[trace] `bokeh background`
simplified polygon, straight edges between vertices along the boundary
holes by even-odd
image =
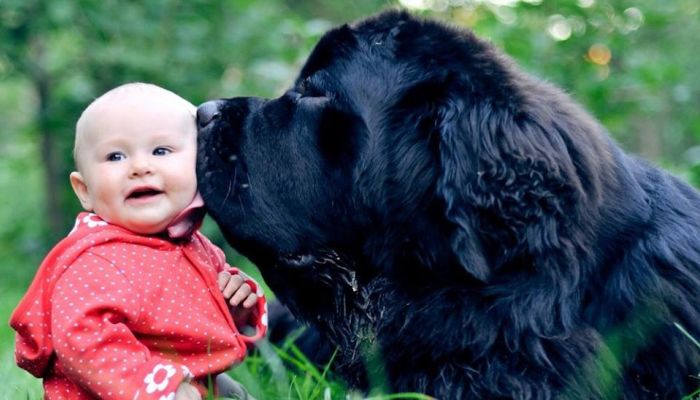
[[[6,322],[45,253],[70,229],[79,206],[70,189],[67,174],[73,169],[71,155],[73,127],[82,109],[94,98],[114,86],[131,81],[147,81],[166,87],[197,104],[209,99],[239,95],[278,96],[290,82],[315,42],[326,29],[387,8],[401,7],[471,29],[511,54],[527,71],[562,87],[600,119],[623,148],[645,157],[698,186],[700,180],[700,0],[355,0],[344,2],[332,0],[157,0],[137,1],[97,0],[0,0],[0,382],[0,398],[40,398],[39,383],[14,366],[12,358],[12,333]],[[225,244],[213,223],[208,220],[203,229],[230,255],[233,263],[253,268]]]

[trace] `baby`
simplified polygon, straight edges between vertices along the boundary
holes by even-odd
[[[69,175],[71,184],[84,210],[71,233],[54,247],[42,263],[28,291],[12,315],[11,326],[17,331],[16,354],[17,364],[43,380],[46,399],[198,399],[207,392],[206,381],[244,359],[248,347],[265,334],[267,322],[266,303],[257,283],[226,263],[223,252],[198,231],[204,211],[197,191],[195,106],[173,93],[151,84],[129,83],[107,92],[88,106],[77,122],[74,153],[77,170]],[[240,333],[244,327],[253,333],[249,336]]]

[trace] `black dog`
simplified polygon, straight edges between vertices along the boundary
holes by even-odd
[[[700,195],[686,184],[648,164],[623,153],[602,127],[560,90],[523,73],[508,58],[470,32],[419,19],[402,12],[389,12],[327,32],[313,51],[292,88],[278,99],[236,98],[206,103],[199,108],[200,144],[198,172],[201,194],[231,244],[253,260],[282,302],[340,349],[336,365],[352,385],[365,386],[378,364],[364,363],[363,348],[379,349],[382,371],[393,391],[421,391],[443,399],[678,398],[698,388],[700,352],[673,323],[700,339]]]

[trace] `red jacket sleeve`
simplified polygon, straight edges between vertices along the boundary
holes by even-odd
[[[254,329],[254,333],[251,335],[240,334],[240,338],[250,347],[255,342],[263,338],[267,334],[268,320],[268,316],[267,303],[261,286],[253,279],[236,267],[232,267],[226,262],[225,253],[217,246],[213,244],[210,240],[200,233],[198,236],[206,249],[210,259],[215,265],[215,271],[218,273],[222,271],[226,271],[232,274],[241,274],[254,292],[258,297],[258,301],[251,315],[248,325]],[[242,327],[237,327],[240,333]]]
[[[146,346],[138,341],[128,326],[138,323],[141,305],[139,296],[130,283],[109,261],[88,252],[78,258],[56,283],[52,298],[51,332],[56,354],[66,375],[73,381],[101,399],[158,399],[165,398],[175,391],[180,383],[191,376],[186,367],[152,355]]]
[[[251,288],[258,298],[257,302],[248,322],[248,326],[254,328],[254,332],[250,335],[244,333],[245,329],[241,329],[244,327],[237,327],[241,333],[240,338],[249,346],[264,337],[267,331],[268,320],[267,303],[261,286],[253,279],[237,268],[226,265],[225,270],[233,275],[238,274],[242,276],[244,280]]]

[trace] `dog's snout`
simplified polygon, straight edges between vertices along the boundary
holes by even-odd
[[[221,101],[216,100],[212,100],[214,101],[209,101],[202,104],[197,108],[197,113],[196,117],[197,121],[197,124],[200,129],[205,127],[214,121],[221,117],[220,106]]]

